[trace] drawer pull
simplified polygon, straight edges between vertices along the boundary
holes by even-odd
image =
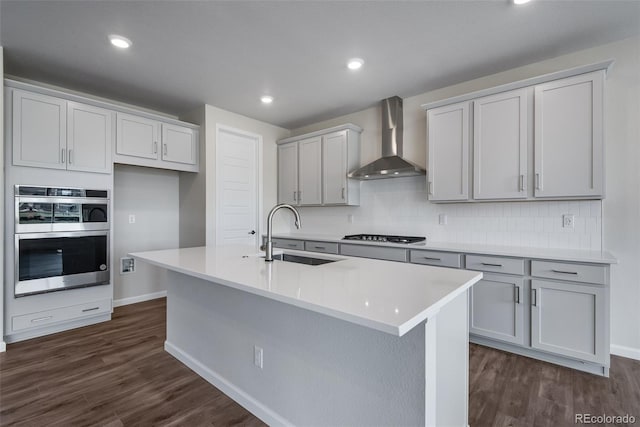
[[[312,248],[322,250],[326,250],[326,248],[322,246],[315,246]]]
[[[501,264],[489,263],[481,262],[481,265],[485,266],[496,267],[503,267],[503,265]]]
[[[429,257],[424,256],[423,258],[427,260],[440,261],[442,261],[441,258]]]
[[[550,270],[555,273],[564,274],[578,275],[578,272],[566,271],[558,270],[554,269]]]
[[[52,319],[54,317],[52,316],[45,316],[47,317],[43,317],[34,319],[31,320],[31,323],[36,323]]]
[[[84,309],[82,311],[83,313],[86,312],[94,311],[99,309],[99,307],[94,307],[90,308]]]
[[[294,244],[290,243],[286,245],[289,247],[290,247],[294,248],[297,247],[297,244]]]

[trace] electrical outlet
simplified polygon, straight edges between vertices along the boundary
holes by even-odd
[[[563,217],[563,228],[574,228],[575,222],[575,216],[572,214],[564,214]]]
[[[136,222],[136,218],[135,214],[129,214],[128,219],[129,224],[134,224]]]
[[[122,257],[124,258],[120,258],[121,263],[120,264],[121,268],[120,269],[120,275],[125,274],[134,273],[135,271],[135,261],[133,258],[129,257]]]
[[[260,368],[261,370],[263,367],[263,351],[262,347],[254,346],[254,365]]]
[[[439,224],[442,225],[446,225],[448,223],[448,219],[446,214],[439,214]]]

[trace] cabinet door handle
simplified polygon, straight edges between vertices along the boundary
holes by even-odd
[[[341,189],[341,199],[344,200],[345,200],[345,189],[343,186]]]
[[[297,191],[293,191],[293,201],[297,201],[296,194],[297,196]]]
[[[428,195],[433,195],[433,185],[432,181],[428,181],[427,184],[427,189]]]
[[[158,150],[156,149],[158,149],[158,145],[157,141],[154,141],[153,146],[153,153],[156,154]]]
[[[167,143],[164,143],[163,146],[163,155],[166,156],[167,156],[168,149],[167,147]]]
[[[537,290],[535,289],[531,289],[532,302],[532,306],[536,306],[537,308]]]
[[[65,159],[66,151],[63,147],[63,149],[61,149],[61,163],[65,164]]]
[[[94,311],[99,309],[99,307],[94,307],[90,308],[84,309],[82,311],[83,313],[86,312]]]
[[[520,287],[518,286],[515,287],[516,299],[516,304],[520,304],[521,303],[520,298]]]
[[[36,323],[52,319],[54,317],[52,316],[45,316],[47,317],[36,318],[31,320],[31,323]]]
[[[441,261],[441,258],[430,257],[424,256],[423,258],[427,260],[440,261]]]
[[[504,266],[500,264],[489,263],[481,262],[481,265],[485,266],[496,267],[500,267],[500,268]]]
[[[72,154],[73,156],[73,151],[74,150],[70,149],[68,151],[68,164],[72,164],[72,158],[73,160]]]
[[[537,190],[541,190],[541,180],[540,173],[536,173],[535,176],[535,187]]]
[[[526,190],[525,181],[525,177],[522,173],[520,176],[520,190],[521,192]]]
[[[578,275],[578,272],[566,271],[558,270],[554,269],[550,270],[555,273],[563,274]]]

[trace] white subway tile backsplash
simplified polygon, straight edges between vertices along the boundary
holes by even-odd
[[[602,219],[601,201],[533,201],[435,204],[427,201],[424,180],[419,178],[402,178],[397,179],[363,182],[361,189],[361,207],[338,207],[300,208],[303,224],[300,233],[321,233],[335,235],[365,233],[424,235],[431,241],[459,243],[597,250],[601,249]],[[562,214],[571,214],[575,216],[574,229],[562,227]],[[440,225],[438,219],[439,214],[447,215],[448,225]],[[346,217],[353,214],[354,222],[350,224]]]

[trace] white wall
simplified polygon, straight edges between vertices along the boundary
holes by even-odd
[[[179,119],[200,125],[199,140],[199,173],[193,173],[181,172],[179,175],[179,192],[180,220],[179,233],[180,247],[191,247],[204,246],[206,241],[206,178],[207,170],[205,141],[208,129],[206,125],[205,114],[205,105],[193,111],[180,117]]]
[[[206,147],[205,151],[206,161],[206,208],[206,245],[215,245],[216,239],[216,199],[215,190],[216,186],[215,169],[216,160],[215,155],[216,134],[215,129],[217,124],[223,125],[260,135],[262,136],[263,150],[263,159],[261,183],[263,194],[263,207],[261,233],[266,231],[266,218],[269,211],[277,201],[277,150],[276,141],[289,136],[289,131],[285,129],[212,106],[205,105]],[[288,231],[287,224],[280,218],[275,218],[274,223],[274,229],[281,231]]]
[[[433,240],[476,243],[493,243],[517,246],[557,247],[610,250],[619,260],[619,264],[612,267],[611,305],[611,339],[613,351],[640,358],[640,237],[640,57],[640,37],[617,42],[581,51],[404,99],[404,125],[405,157],[425,167],[426,162],[426,116],[420,105],[430,102],[544,74],[610,59],[616,60],[607,78],[605,102],[606,184],[607,198],[602,202],[513,202],[476,205],[437,205],[425,202],[424,185],[417,179],[406,178],[395,181],[363,183],[363,199],[360,208],[303,208],[304,232],[360,230],[359,225],[376,227],[371,231],[386,231],[388,227],[405,232],[424,232]],[[376,107],[291,131],[296,135],[351,121],[365,128],[362,137],[362,164],[374,160],[380,153],[379,111]],[[579,221],[574,232],[568,232],[559,227],[559,219],[563,213],[575,213]],[[438,213],[448,213],[450,222],[448,226],[437,226]],[[348,213],[354,214],[354,224],[347,224]]]
[[[136,263],[136,271],[130,274],[120,275],[120,258],[131,252],[177,248],[179,244],[179,172],[125,165],[115,165],[114,176],[114,212],[112,216],[114,232],[114,304],[119,304],[138,301],[146,296],[166,291],[165,270],[142,263]],[[131,214],[135,215],[135,223],[129,224],[129,218]]]

